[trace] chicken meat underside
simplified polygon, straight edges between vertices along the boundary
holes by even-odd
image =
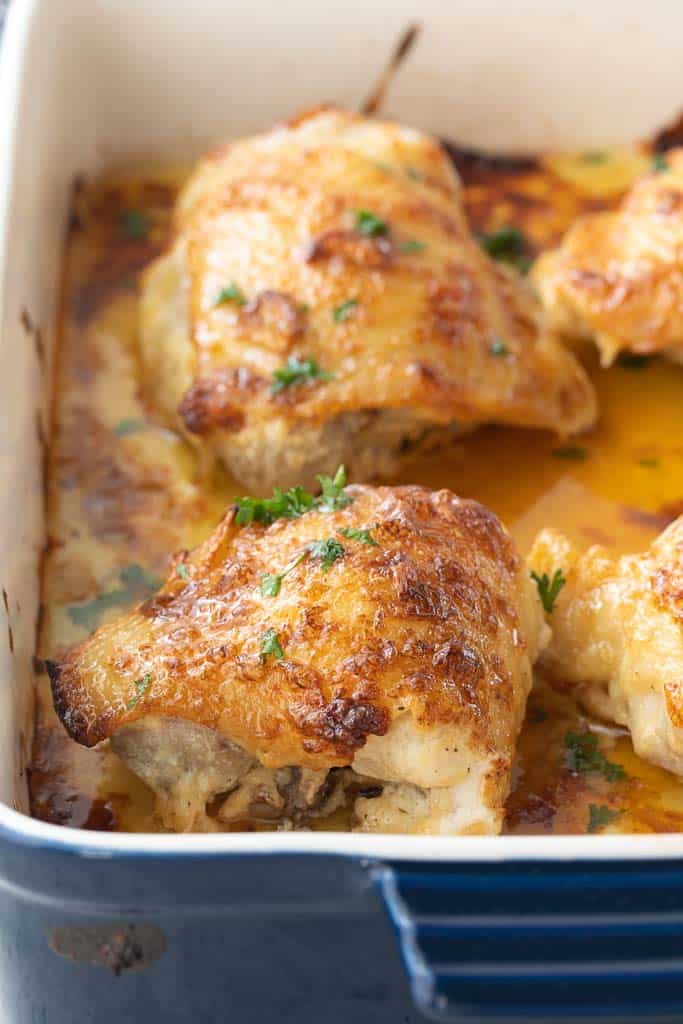
[[[531,681],[531,666],[547,634],[536,590],[510,538],[494,515],[477,503],[417,487],[383,488],[356,485],[345,490],[341,506],[329,512],[321,507],[294,518],[240,527],[232,510],[207,543],[180,557],[160,593],[95,634],[50,668],[56,709],[73,739],[90,746],[110,738],[115,751],[155,790],[163,824],[173,830],[203,830],[261,819],[294,828],[352,801],[352,827],[360,830],[427,833],[494,833],[500,830],[516,742]],[[280,581],[264,587],[264,573]]]
[[[565,436],[590,428],[596,417],[595,394],[581,366],[545,327],[540,307],[526,281],[511,268],[491,260],[471,234],[464,211],[459,180],[446,154],[433,138],[397,125],[329,109],[313,112],[262,135],[231,143],[203,160],[178,199],[173,245],[145,274],[141,298],[141,350],[147,395],[169,425],[184,432],[210,461],[218,457],[251,493],[267,493],[274,485],[313,484],[315,475],[345,463],[354,479],[372,480],[393,474],[404,457],[488,422],[547,428]],[[273,375],[295,365],[287,385]]]

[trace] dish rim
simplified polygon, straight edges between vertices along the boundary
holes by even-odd
[[[491,863],[511,861],[608,861],[669,860],[683,858],[683,834],[582,835],[418,836],[340,832],[286,832],[190,834],[99,832],[43,822],[0,801],[0,843],[72,853],[85,858],[142,857],[156,855],[193,858],[253,854],[288,854],[333,855],[370,861],[421,861],[435,863]],[[44,0],[12,0],[6,18],[0,54],[0,309],[3,305],[10,247],[7,235],[15,175],[18,119],[25,59],[32,23]]]

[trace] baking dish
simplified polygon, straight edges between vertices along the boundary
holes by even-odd
[[[151,1020],[320,1021],[372,1021],[561,1019],[666,1020],[682,1018],[683,838],[678,836],[446,839],[311,833],[198,836],[141,836],[60,829],[28,818],[24,776],[31,729],[31,681],[43,523],[41,472],[50,383],[50,345],[66,215],[73,178],[134,153],[195,149],[327,98],[356,108],[395,38],[417,12],[411,2],[331,3],[322,11],[301,0],[282,8],[268,0],[248,5],[202,0],[189,8],[179,0],[15,0],[7,23],[1,70],[0,257],[3,434],[0,449],[0,575],[4,598],[0,634],[0,1015],[9,1022]],[[645,12],[611,0],[597,7],[582,3],[461,3],[455,10],[431,0],[418,8],[424,32],[388,96],[388,112],[468,145],[521,149],[617,142],[642,135],[675,114],[683,94],[683,75],[677,50],[683,10],[662,0]]]

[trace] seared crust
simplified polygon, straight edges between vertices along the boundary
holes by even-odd
[[[495,767],[497,790],[504,792],[542,627],[536,594],[510,539],[495,516],[477,503],[417,487],[379,488],[348,487],[353,503],[335,512],[310,511],[298,519],[239,527],[231,510],[210,539],[190,555],[181,553],[169,578],[157,595],[72,650],[59,665],[48,665],[58,714],[74,739],[91,746],[147,715],[170,716],[213,728],[270,767],[293,765],[317,769],[351,764],[370,737],[383,737],[399,719],[409,717],[420,734],[460,735],[462,743]],[[279,573],[313,541],[334,536],[345,550],[326,572],[310,554],[284,578],[277,596],[263,596],[259,587],[263,573]],[[284,657],[262,657],[263,636],[269,628],[276,632]],[[345,528],[370,529],[378,547],[342,535]]]
[[[567,334],[592,337],[599,346],[603,364],[608,366],[620,351],[648,354],[661,352],[678,361],[683,357],[683,148],[666,153],[665,165],[660,171],[654,170],[635,184],[617,211],[588,214],[578,219],[568,232],[559,249],[541,256],[535,267],[534,276],[553,326]]]
[[[390,442],[398,451],[403,436],[456,423],[469,426],[488,421],[549,428],[565,435],[591,427],[597,413],[592,388],[579,364],[543,327],[539,308],[527,284],[514,272],[491,261],[471,235],[462,206],[459,181],[440,145],[418,132],[328,109],[261,136],[230,144],[202,162],[178,201],[176,247],[149,270],[143,292],[141,329],[149,392],[170,420],[226,461],[251,488],[264,481],[258,448],[282,444],[279,483],[302,479],[296,465],[288,466],[286,437],[299,431],[348,424],[348,417],[400,412],[413,421]],[[312,380],[272,393],[273,373],[293,357],[312,357],[329,378]],[[343,451],[329,452],[333,462],[348,458],[352,472],[359,454],[352,435],[364,425],[358,420]],[[355,217],[364,209],[380,219],[376,234],[363,234]],[[216,301],[222,289],[233,284],[239,289],[236,300]]]

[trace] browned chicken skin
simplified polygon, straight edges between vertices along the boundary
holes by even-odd
[[[212,828],[204,807],[217,793],[226,796],[218,818],[245,820],[267,805],[269,817],[294,824],[338,804],[346,787],[355,795],[355,827],[372,831],[498,832],[534,662],[545,634],[537,593],[511,540],[494,515],[478,503],[417,487],[383,488],[348,487],[330,511],[322,504],[298,517],[240,526],[233,508],[210,539],[192,553],[179,555],[174,571],[157,595],[99,631],[50,668],[56,709],[73,739],[90,746],[112,736],[115,749],[157,791],[159,812],[169,828]]]
[[[626,196],[618,210],[587,214],[576,221],[557,250],[544,254],[534,267],[534,276],[552,324],[565,334],[591,337],[599,347],[603,365],[609,365],[621,351],[644,354],[661,353],[677,361],[683,361],[683,149],[676,149],[661,157],[661,165],[639,180]]]
[[[595,397],[583,369],[546,329],[530,288],[516,272],[489,259],[471,234],[464,212],[459,181],[443,148],[420,132],[334,110],[321,110],[256,137],[232,143],[201,162],[178,202],[176,244],[146,274],[141,307],[142,353],[149,395],[173,426],[180,426],[205,452],[222,460],[252,492],[265,493],[275,484],[312,483],[316,471],[331,472],[343,460],[356,478],[369,479],[392,474],[406,450],[495,421],[571,434],[592,426],[596,415]]]
[[[645,552],[617,557],[598,545],[580,553],[565,536],[547,528],[537,536],[528,562],[538,574],[544,573],[550,578],[561,569],[566,579],[551,616],[553,638],[542,658],[547,669],[566,684],[574,684],[578,698],[596,715],[629,728],[637,754],[683,777],[683,516],[670,525]]]

